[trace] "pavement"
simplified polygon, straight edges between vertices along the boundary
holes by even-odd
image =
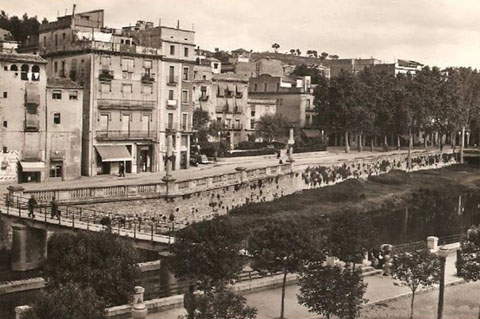
[[[79,179],[67,181],[48,181],[41,183],[26,183],[20,184],[27,190],[44,190],[64,188],[99,187],[122,185],[132,185],[154,183],[161,182],[164,172],[158,172],[150,173],[126,174],[126,177],[119,177],[115,175],[101,175],[90,177],[80,177]],[[236,158],[228,158],[220,159],[216,164],[201,165],[184,170],[178,170],[172,172],[173,177],[179,181],[216,175],[220,175],[235,172],[235,168],[240,166],[250,169],[261,168],[276,165],[280,162],[274,154],[269,156],[242,157]],[[367,151],[360,152],[353,150],[349,153],[345,153],[342,148],[329,148],[329,150],[324,152],[318,152],[294,154],[295,165],[302,165],[327,163],[372,157],[376,157],[407,153],[407,149],[396,150],[388,152],[376,151],[373,152]],[[430,148],[426,150],[422,148],[413,150],[414,153],[433,152],[439,149]],[[12,184],[0,184],[0,194],[7,192],[7,187],[11,185],[19,185],[14,183]],[[284,162],[287,159],[285,155],[282,158]],[[446,152],[450,150],[443,150]]]
[[[368,284],[365,296],[368,300],[368,304],[373,304],[408,295],[410,294],[410,289],[407,287],[396,285],[397,281],[394,280],[389,276],[376,275],[364,277],[364,282]],[[257,315],[257,319],[271,319],[278,318],[280,313],[281,288],[258,292],[245,295],[248,305],[256,307],[258,311]],[[297,297],[299,290],[299,285],[286,286],[285,305],[285,317],[292,319],[311,319],[319,317],[315,314],[309,312],[307,308],[298,304]],[[445,277],[445,281],[446,285],[453,284],[462,280],[455,276],[456,270],[455,265],[456,257],[456,253],[452,252],[447,258],[446,262]],[[183,308],[178,308],[157,313],[149,314],[146,319],[177,319],[178,316],[187,314]]]

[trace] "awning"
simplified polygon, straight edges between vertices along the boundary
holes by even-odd
[[[125,145],[104,145],[102,146],[99,145],[95,146],[102,159],[102,161],[106,162],[127,161],[131,161],[132,157],[130,153]]]
[[[312,138],[319,137],[321,136],[321,132],[318,130],[303,130],[303,131],[305,134],[307,138]]]
[[[29,162],[21,161],[20,164],[22,168],[22,172],[37,172],[42,171],[45,167],[45,163],[43,162]]]

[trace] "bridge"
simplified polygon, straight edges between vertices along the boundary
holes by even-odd
[[[134,248],[161,252],[174,242],[174,237],[167,235],[175,229],[175,220],[144,220],[137,216],[130,217],[111,214],[89,209],[69,206],[60,206],[58,216],[51,216],[51,203],[43,201],[38,201],[34,209],[34,216],[29,216],[28,199],[23,197],[6,194],[4,203],[0,203],[0,215],[2,219],[6,219],[10,222],[12,229],[12,270],[23,271],[38,268],[46,260],[47,252],[48,233],[59,232],[89,231],[96,232],[107,231],[131,241]]]

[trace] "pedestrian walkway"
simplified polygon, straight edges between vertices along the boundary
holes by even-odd
[[[394,285],[394,280],[388,276],[376,275],[378,276],[368,276],[364,278],[364,282],[368,284],[365,298],[369,299],[369,304],[397,297],[410,293],[410,289],[402,286]],[[257,319],[269,319],[278,318],[280,313],[281,288],[253,293],[245,295],[248,305],[256,307],[258,311]],[[313,313],[308,312],[308,309],[298,304],[297,295],[299,292],[299,286],[294,285],[286,287],[285,304],[285,317],[291,319],[297,319],[316,318],[317,316]],[[456,257],[456,253],[452,252],[446,259],[445,281],[447,285],[462,280],[455,276],[456,270],[455,265]],[[180,315],[187,314],[183,308],[177,308],[162,312],[148,315],[147,319],[175,319]]]
[[[90,177],[82,177],[78,179],[69,181],[48,181],[41,183],[29,183],[21,184],[27,191],[44,190],[89,187],[100,187],[124,185],[135,185],[161,182],[166,172],[157,172],[155,173],[149,173],[127,174],[126,177],[119,177],[116,175],[101,175]],[[250,169],[260,168],[279,164],[275,155],[270,156],[262,156],[231,158],[220,159],[216,164],[201,165],[184,170],[178,170],[172,172],[173,177],[179,181],[205,177],[216,175],[221,175],[234,172],[236,167],[240,166]],[[372,152],[368,151],[358,152],[353,150],[349,153],[345,153],[338,149],[333,149],[330,151],[294,154],[295,166],[314,164],[322,164],[371,157],[376,157],[400,154],[406,154],[408,150],[396,150],[388,152]],[[18,184],[0,184],[0,194],[6,193],[8,186]],[[427,152],[433,152],[438,151],[435,149],[420,149],[413,151],[418,153]]]

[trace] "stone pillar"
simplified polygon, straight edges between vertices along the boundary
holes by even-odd
[[[19,306],[15,307],[15,319],[27,319],[31,317],[31,312],[30,314],[31,308],[31,307],[27,305],[22,305],[24,306]]]
[[[12,250],[11,269],[14,271],[25,271],[35,269],[41,267],[46,258],[47,250],[47,231],[45,230],[32,228],[19,224],[12,224]]]
[[[362,261],[362,265],[366,266],[370,266],[371,265],[371,261],[369,261],[369,258],[368,251],[365,251],[363,255]]]
[[[147,317],[148,311],[144,302],[144,294],[145,290],[143,287],[139,286],[135,286],[135,294],[133,295],[132,314],[133,319],[144,319]]]
[[[10,186],[7,188],[8,192],[6,199],[7,202],[5,203],[6,205],[11,204],[9,205],[15,206],[15,204],[17,200],[17,198],[20,198],[24,196],[23,191],[24,193],[24,187],[20,186]]]
[[[240,172],[241,176],[241,183],[243,183],[247,181],[247,179],[246,168],[244,167],[237,167],[234,169],[238,172]]]
[[[291,162],[290,163],[294,161],[293,158],[293,146],[295,142],[294,139],[294,132],[293,128],[290,128],[289,134],[288,147],[288,157],[287,162]]]
[[[167,287],[168,292],[168,296],[177,294],[177,288],[175,287],[177,283],[177,279],[175,277],[171,272],[169,268],[168,258],[169,257],[164,255],[160,254],[161,258],[160,265],[160,283],[162,287]]]
[[[427,249],[431,251],[432,252],[434,252],[438,250],[438,237],[433,236],[429,236],[428,238],[427,236]]]

